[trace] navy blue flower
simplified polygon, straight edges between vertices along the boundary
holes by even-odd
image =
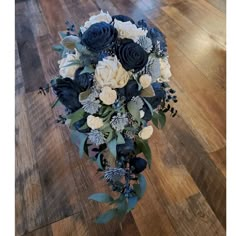
[[[90,51],[95,52],[99,52],[106,49],[110,48],[116,42],[118,34],[117,30],[110,24],[104,22],[100,22],[92,25],[86,30],[82,36],[82,44],[86,46]]]
[[[164,34],[157,28],[151,28],[148,30],[147,37],[149,37],[152,41],[153,44],[156,48],[158,41],[159,43],[160,49],[162,52],[166,52],[167,50],[167,46]]]
[[[121,15],[115,15],[113,16],[112,17],[113,22],[114,20],[114,19],[124,22],[130,21],[131,23],[135,24],[134,20],[131,18],[127,16]]]
[[[117,56],[120,61],[122,65],[127,71],[132,70],[134,70],[134,74],[135,73],[141,70],[147,63],[148,59],[148,55],[146,51],[138,44],[133,42],[133,40],[129,39],[122,39],[119,43],[119,44],[116,51],[117,51]]]
[[[85,91],[93,85],[93,78],[92,74],[89,73],[85,73],[81,74],[79,73],[84,69],[82,68],[78,68],[75,73],[74,80],[78,84],[80,91],[81,92]]]
[[[135,149],[134,151],[134,140],[127,138],[126,137],[125,142],[126,143],[117,145],[117,155],[120,156],[127,156],[134,153]]]
[[[133,173],[138,174],[142,172],[146,167],[147,165],[147,161],[142,158],[138,157],[133,157],[135,158],[131,158],[130,161],[130,166],[132,170]]]
[[[139,87],[136,81],[134,80],[129,80],[125,87],[121,88],[122,89],[117,89],[117,92],[120,97],[125,97],[126,101],[127,102],[131,100],[132,98],[132,97],[140,95],[141,91],[140,92]]]

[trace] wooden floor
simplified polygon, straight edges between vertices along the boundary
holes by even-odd
[[[16,0],[16,146],[16,235],[39,236],[102,236],[113,235],[136,236],[176,236],[206,236],[225,235],[226,219],[225,207],[226,203],[226,115],[226,51],[225,20],[225,0],[219,0],[66,0]],[[171,84],[177,90],[179,98],[177,105],[179,116],[173,119],[169,117],[167,124],[163,131],[155,130],[155,134],[150,141],[153,157],[153,165],[151,170],[146,170],[144,174],[147,178],[148,186],[146,194],[132,213],[128,215],[122,225],[123,230],[115,220],[106,225],[97,225],[93,223],[94,217],[109,207],[87,200],[88,196],[94,192],[109,191],[105,183],[96,176],[96,169],[87,159],[80,159],[76,150],[69,140],[67,128],[54,123],[58,112],[50,109],[53,98],[38,95],[36,91],[58,72],[57,55],[51,49],[51,45],[59,42],[58,31],[64,29],[65,20],[74,20],[76,24],[81,24],[100,9],[108,10],[112,14],[126,14],[137,20],[143,18],[148,20],[150,24],[160,27],[166,35],[169,48],[169,60],[172,67],[173,78]]]

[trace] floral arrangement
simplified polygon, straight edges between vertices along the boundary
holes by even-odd
[[[93,16],[76,32],[74,25],[66,21],[67,31],[59,33],[62,39],[60,44],[52,47],[62,56],[59,62],[59,75],[55,78],[44,88],[40,88],[40,93],[48,92],[50,87],[57,97],[53,107],[59,103],[65,106],[65,113],[59,116],[57,121],[67,125],[70,129],[73,142],[78,146],[80,157],[86,155],[97,164],[98,170],[111,188],[117,194],[113,197],[105,193],[95,193],[88,198],[98,202],[111,203],[114,207],[95,219],[97,223],[106,223],[114,217],[118,217],[122,219],[125,214],[132,210],[144,194],[146,187],[146,179],[141,173],[147,166],[151,167],[151,151],[147,141],[153,135],[153,128],[149,121],[159,128],[164,126],[166,119],[165,113],[169,111],[172,117],[178,113],[170,104],[178,101],[174,91],[167,83],[171,77],[170,66],[168,62],[167,47],[164,35],[158,28],[149,27],[143,19],[136,23],[130,17],[121,15],[112,16],[102,11],[97,15]]]

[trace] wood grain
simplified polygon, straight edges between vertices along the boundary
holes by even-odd
[[[39,236],[72,236],[77,235],[86,236],[127,235],[173,236],[194,235],[221,236],[225,235],[226,221],[226,115],[226,53],[225,22],[225,0],[198,0],[119,0],[115,1],[93,0],[82,0],[78,1],[68,0],[24,0],[16,2],[16,81],[15,85],[16,91],[16,171],[16,196],[16,235]],[[93,222],[95,217],[109,208],[107,204],[99,204],[88,200],[88,196],[95,192],[110,192],[105,182],[98,177],[95,166],[86,159],[81,159],[75,147],[70,141],[68,129],[55,123],[55,119],[62,111],[58,108],[53,111],[50,107],[54,99],[51,95],[45,97],[37,94],[37,90],[58,73],[57,54],[51,50],[51,45],[59,42],[58,31],[64,29],[65,20],[74,21],[75,25],[80,25],[92,15],[102,9],[113,14],[125,14],[137,20],[146,19],[152,25],[158,26],[166,35],[169,48],[169,59],[173,75],[171,85],[177,90],[179,101],[176,106],[179,115],[175,118],[167,117],[167,126],[162,130],[155,129],[150,142],[153,158],[152,168],[145,171],[148,185],[147,192],[132,213],[128,214],[121,226],[115,219],[106,225],[97,225]]]

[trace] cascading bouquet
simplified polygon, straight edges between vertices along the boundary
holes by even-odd
[[[98,171],[102,173],[104,178],[113,191],[117,193],[115,198],[105,193],[92,194],[89,198],[98,202],[114,204],[114,207],[95,219],[97,223],[105,223],[117,216],[121,218],[134,208],[145,192],[146,184],[145,178],[141,173],[147,165],[151,166],[151,151],[147,141],[153,133],[153,128],[149,121],[159,128],[164,126],[166,118],[165,114],[168,110],[174,118],[177,112],[169,103],[178,101],[173,91],[167,83],[171,75],[167,52],[167,47],[164,35],[158,28],[149,27],[143,19],[136,23],[129,17],[121,15],[112,16],[101,11],[98,15],[92,16],[76,33],[74,25],[67,22],[67,31],[59,32],[62,40],[59,45],[54,45],[53,49],[59,52],[62,58],[59,62],[59,75],[55,78],[44,88],[40,88],[40,93],[48,92],[50,86],[58,98],[53,106],[59,102],[65,106],[65,113],[59,116],[58,122],[65,124],[70,128],[72,140],[78,146],[81,157],[85,154],[98,165]]]

